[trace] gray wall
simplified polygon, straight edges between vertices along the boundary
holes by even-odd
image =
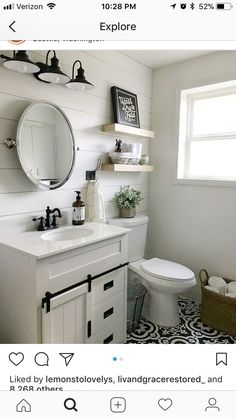
[[[179,91],[182,89],[229,80],[236,78],[236,52],[226,51],[213,53],[191,60],[161,68],[155,72],[153,112],[153,128],[156,133],[156,138],[151,144],[151,150],[152,162],[156,168],[150,179],[150,230],[149,251],[151,256],[157,256],[184,264],[198,273],[201,268],[206,268],[212,274],[222,275],[236,280],[236,191],[235,186],[221,186],[216,182],[204,186],[194,182],[187,184],[176,182],[176,170],[178,139]],[[190,295],[199,297],[199,289],[194,289]]]

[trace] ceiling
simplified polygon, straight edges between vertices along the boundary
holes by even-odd
[[[140,50],[124,51],[123,49],[122,54],[126,55],[138,62],[144,64],[144,65],[153,69],[163,66],[186,60],[213,52],[214,51],[198,50],[144,50],[138,51]]]

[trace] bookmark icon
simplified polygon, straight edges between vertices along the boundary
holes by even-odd
[[[217,366],[221,364],[225,365],[226,367],[228,363],[228,358],[227,353],[223,352],[225,353],[221,352],[223,353],[218,352],[217,354],[216,352],[216,366]]]

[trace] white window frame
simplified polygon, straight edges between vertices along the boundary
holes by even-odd
[[[189,173],[190,157],[190,151],[191,143],[195,141],[228,140],[236,138],[236,132],[219,133],[221,134],[212,133],[200,135],[193,135],[193,110],[195,101],[199,99],[210,98],[236,94],[236,80],[233,81],[225,82],[184,90],[180,91],[180,103],[179,126],[179,140],[178,153],[177,176],[177,180],[192,180],[224,182],[236,183],[236,177],[228,179],[228,178],[216,175],[212,177],[208,175],[191,176]]]

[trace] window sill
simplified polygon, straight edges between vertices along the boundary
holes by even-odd
[[[236,186],[236,179],[235,181],[217,180],[191,179],[175,179],[173,182],[173,184],[178,185],[194,186],[217,187],[226,187],[235,188]]]

